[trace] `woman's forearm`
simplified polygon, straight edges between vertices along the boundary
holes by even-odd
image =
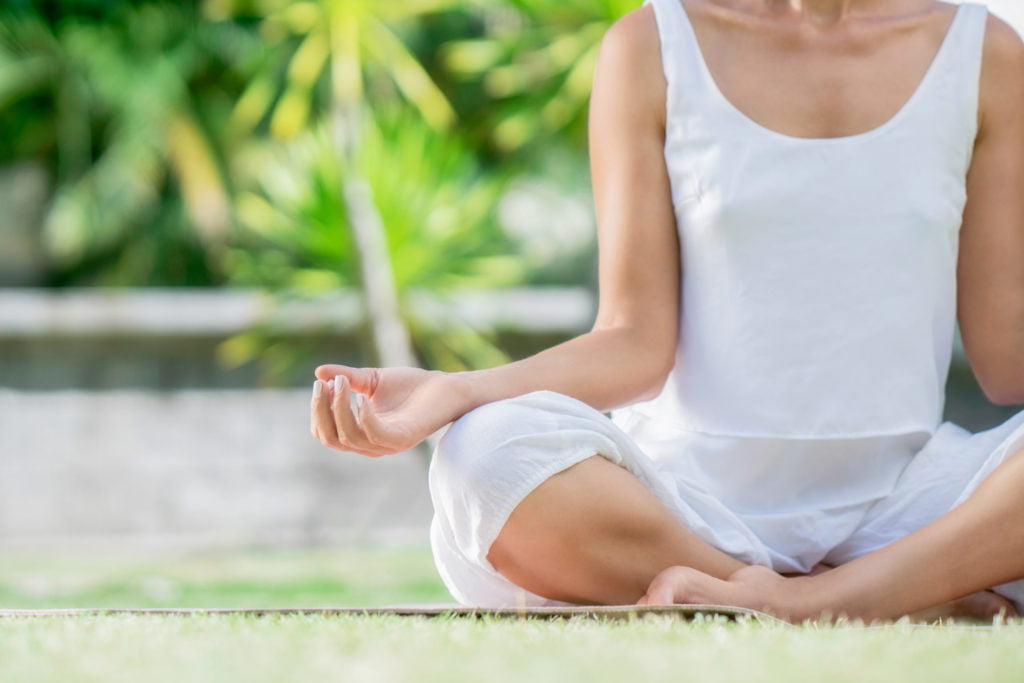
[[[635,401],[655,396],[660,390],[674,361],[674,354],[665,350],[665,344],[657,345],[640,331],[629,328],[605,328],[594,330],[521,360],[488,369],[457,373],[467,384],[467,411],[482,404],[539,390],[551,390],[574,397],[602,411]]]

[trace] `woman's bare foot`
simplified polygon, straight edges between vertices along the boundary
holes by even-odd
[[[807,598],[814,593],[803,589],[810,587],[802,578],[786,578],[766,567],[753,565],[741,569],[724,581],[687,567],[671,567],[658,574],[639,603],[644,605],[679,604],[707,604],[726,605],[758,610],[788,621],[797,622],[809,619],[824,619],[830,621],[835,617],[820,605],[815,606]],[[1019,616],[1011,602],[990,591],[983,591],[909,615],[912,621],[925,622],[946,618],[954,618],[990,621],[1000,615],[1007,619]],[[824,572],[812,572],[811,576]]]
[[[795,579],[788,579],[766,567],[754,565],[738,570],[727,580],[721,580],[687,567],[672,567],[659,573],[651,583],[646,594],[638,603],[642,605],[684,604],[710,604],[736,606],[757,610],[788,620],[804,618],[800,605],[796,603],[788,586]]]
[[[1015,618],[1019,616],[1012,602],[1001,596],[991,591],[981,591],[962,598],[911,614],[910,619],[915,622],[931,622],[948,618],[990,622],[997,617],[1008,618]]]

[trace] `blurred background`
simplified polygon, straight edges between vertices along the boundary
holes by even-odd
[[[367,365],[415,364],[445,370],[487,367],[530,354],[589,329],[595,308],[595,232],[586,144],[586,112],[598,45],[608,26],[640,0],[7,0],[0,9],[0,338],[0,606],[351,603],[448,599],[433,573],[426,547],[430,510],[423,452],[372,460],[326,450],[308,435],[308,401],[313,366],[326,362]],[[948,387],[947,418],[978,431],[1016,412],[985,402],[958,347]],[[992,10],[1024,27],[1024,2],[991,0]]]

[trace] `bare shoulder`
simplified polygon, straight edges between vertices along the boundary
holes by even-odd
[[[1024,41],[1018,33],[1005,21],[995,14],[989,12],[987,21],[984,48],[984,58],[997,68],[1015,70],[1015,76],[1024,77],[1024,71],[1020,71],[1024,63]]]
[[[988,16],[985,35],[980,90],[980,109],[982,129],[987,121],[992,123],[1013,120],[1019,116],[1020,108],[1024,101],[1024,41],[1008,23],[990,12]]]
[[[615,63],[618,70],[631,71],[633,76],[639,76],[653,69],[661,76],[660,40],[653,6],[645,5],[627,13],[615,21],[607,31],[602,41],[602,61]]]
[[[624,50],[637,55],[656,53],[659,45],[658,29],[653,5],[644,5],[623,15],[612,24],[606,33],[604,43],[612,49]]]
[[[653,6],[644,5],[627,13],[615,21],[606,32],[602,41],[597,68],[595,87],[605,89],[634,100],[634,104],[664,122],[664,111],[666,84],[662,65],[659,33]]]

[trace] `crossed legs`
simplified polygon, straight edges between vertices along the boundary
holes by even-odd
[[[510,581],[534,593],[562,601],[592,604],[664,603],[677,602],[729,604],[765,610],[797,620],[831,613],[871,619],[912,615],[920,621],[950,616],[987,617],[1013,609],[1006,600],[984,589],[1024,575],[1024,530],[1013,518],[1024,521],[1024,502],[1015,501],[1012,494],[1024,487],[1024,458],[1016,457],[1003,464],[965,504],[928,527],[892,545],[835,569],[818,568],[806,577],[786,579],[763,567],[750,567],[711,546],[684,528],[632,474],[596,455],[548,479],[517,506],[490,549],[488,560]],[[1018,543],[1003,542],[1017,528]],[[967,553],[964,538],[976,539]]]
[[[490,603],[501,588],[488,583],[483,555],[505,579],[537,595],[574,603],[705,602],[763,608],[794,619],[828,613],[867,618],[895,617],[939,605],[1024,576],[1024,497],[1024,456],[1017,454],[1002,464],[964,504],[920,530],[869,555],[817,575],[785,579],[764,567],[750,567],[706,543],[681,524],[631,472],[601,456],[579,458],[575,454],[593,442],[596,453],[608,448],[630,449],[623,435],[596,411],[551,392],[540,392],[485,405],[458,419],[442,440],[432,466],[431,489],[438,515],[436,553],[449,586],[468,602]],[[509,513],[503,501],[526,481],[528,492]]]

